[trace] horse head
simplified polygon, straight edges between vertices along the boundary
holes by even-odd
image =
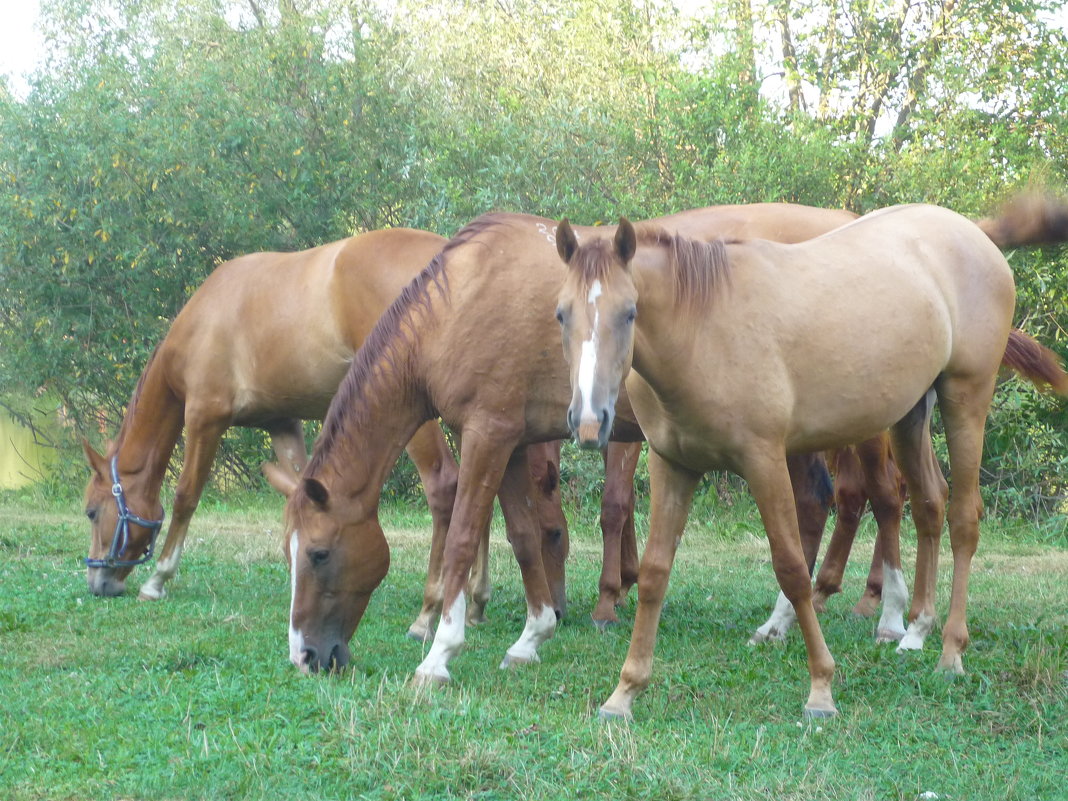
[[[324,482],[316,478],[302,478],[264,467],[273,486],[287,496],[284,547],[291,578],[291,598],[289,632],[290,660],[304,672],[344,668],[350,658],[348,643],[362,618],[372,594],[388,572],[390,560],[389,548],[377,519],[376,511],[342,493],[332,493]]]
[[[117,448],[110,445],[108,457],[97,452],[83,439],[83,449],[92,472],[85,491],[85,512],[91,524],[91,540],[87,564],[87,583],[92,594],[100,596],[118,596],[125,592],[125,580],[135,566],[149,560],[163,520],[163,511],[157,492],[152,492],[142,472],[123,476],[119,473]],[[135,510],[146,512],[153,509],[151,517],[140,517]]]
[[[580,246],[566,218],[560,223],[556,235],[558,253],[569,269],[559,296],[556,317],[561,326],[564,354],[570,366],[573,394],[567,415],[568,426],[579,445],[584,448],[604,448],[613,425],[616,401],[620,385],[631,367],[638,296],[629,265],[636,251],[636,234],[628,220],[622,219],[612,240],[596,239]]]

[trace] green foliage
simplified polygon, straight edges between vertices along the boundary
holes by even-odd
[[[479,214],[498,208],[590,222],[646,217],[709,204],[783,200],[863,211],[898,202],[933,201],[978,217],[1029,180],[1062,187],[1068,177],[1068,37],[1050,22],[1048,0],[904,5],[883,0],[816,8],[809,3],[712,1],[703,7],[596,0],[537,2],[314,0],[155,0],[118,4],[99,0],[47,0],[41,12],[50,49],[26,99],[0,92],[0,380],[5,396],[29,398],[43,387],[61,399],[78,430],[95,438],[115,430],[138,374],[176,311],[218,262],[249,251],[304,248],[368,229],[407,224],[448,234]],[[995,405],[985,476],[995,506],[1029,514],[1064,512],[1064,407],[1021,388]],[[1019,324],[1064,355],[1068,263],[1063,248],[1010,254],[1019,282]],[[218,485],[250,483],[268,452],[259,432],[232,432],[225,442]],[[410,469],[391,491],[414,492]]]

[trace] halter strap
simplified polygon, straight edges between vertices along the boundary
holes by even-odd
[[[117,453],[110,460],[110,470],[113,483],[112,492],[117,508],[118,515],[116,525],[108,555],[105,559],[95,559],[88,557],[83,560],[88,567],[97,568],[133,567],[142,564],[151,558],[157,536],[162,526],[163,516],[158,520],[151,520],[139,517],[131,512],[128,506],[118,473],[117,462]],[[130,522],[150,530],[150,540],[146,551],[141,557],[133,560],[121,558],[126,550],[130,537]]]

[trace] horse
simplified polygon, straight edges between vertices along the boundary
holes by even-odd
[[[264,469],[298,474],[308,459],[300,420],[321,419],[353,356],[383,310],[447,241],[436,234],[409,229],[391,229],[365,234],[297,253],[255,253],[219,265],[190,298],[149,360],[134,390],[117,438],[102,456],[83,440],[83,447],[92,471],[85,495],[85,509],[93,530],[86,579],[94,595],[121,595],[129,572],[150,557],[163,516],[159,490],[184,423],[187,442],[174,500],[173,517],[155,570],[139,591],[143,600],[163,599],[166,582],[175,575],[190,521],[198,503],[221,436],[232,425],[266,428],[279,462]],[[431,556],[423,607],[408,633],[424,638],[441,604],[440,559],[455,492],[457,466],[440,427],[431,421],[416,432],[406,447],[421,477],[433,520]],[[558,498],[543,499],[551,487],[535,495],[549,527],[546,562],[554,576],[553,586],[561,596],[567,539]],[[489,582],[483,557],[472,577],[472,619],[478,621],[489,595]],[[531,469],[544,475],[546,462],[560,459],[558,448],[533,454]]]
[[[919,542],[914,598],[901,648],[920,648],[935,622],[934,585],[940,535],[949,492],[930,445],[930,419],[935,399],[941,408],[954,483],[948,514],[954,562],[953,588],[938,669],[959,674],[968,638],[966,603],[970,563],[978,542],[981,501],[978,489],[983,430],[999,367],[1003,361],[1032,380],[1068,393],[1068,379],[1051,353],[1023,335],[1009,338],[1016,295],[1011,270],[997,245],[975,223],[939,206],[911,205],[879,210],[815,239],[790,246],[761,240],[698,242],[660,228],[642,227],[640,235],[623,219],[612,240],[580,241],[565,220],[557,228],[557,249],[567,269],[556,311],[569,364],[572,395],[565,419],[581,447],[603,447],[615,421],[614,401],[621,382],[649,444],[651,499],[649,535],[640,568],[638,603],[629,650],[616,688],[600,710],[602,716],[631,718],[634,699],[650,682],[656,632],[674,557],[701,474],[724,467],[746,479],[764,524],[779,585],[795,611],[806,645],[811,683],[803,714],[812,718],[837,714],[830,686],[835,664],[819,626],[793,504],[787,454],[844,446],[890,430],[895,458],[906,481]]]
[[[539,553],[531,539],[534,523],[528,504],[530,473],[520,468],[526,446],[567,436],[564,414],[570,394],[567,369],[551,314],[565,272],[555,253],[554,221],[529,215],[493,214],[477,218],[452,239],[385,313],[356,356],[330,407],[305,472],[288,486],[284,534],[291,576],[289,659],[304,672],[344,666],[350,658],[349,644],[372,594],[389,569],[389,550],[376,515],[382,483],[408,436],[426,420],[437,415],[460,435],[460,475],[443,561],[444,603],[434,642],[416,672],[416,681],[449,681],[448,663],[463,644],[466,601],[461,584],[473,560],[478,530],[485,526],[494,494],[504,490],[514,501],[501,503],[511,543],[522,572],[527,605],[526,625],[519,639],[507,650],[501,666],[537,661],[537,649],[555,631],[556,617],[549,602]],[[855,219],[852,213],[779,204],[740,207],[709,207],[654,221],[689,235],[713,237],[762,234],[803,239]],[[642,432],[630,417],[623,398],[611,438],[623,442],[642,440]],[[580,235],[591,240],[613,235],[613,227],[583,227]]]

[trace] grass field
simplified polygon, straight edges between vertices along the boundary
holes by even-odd
[[[24,496],[0,496],[0,799],[640,799],[1068,799],[1068,551],[1045,544],[1026,528],[987,523],[973,575],[970,610],[972,644],[964,659],[968,674],[950,682],[934,672],[939,640],[932,637],[925,652],[903,656],[872,642],[872,623],[848,613],[862,585],[872,534],[867,521],[845,594],[832,599],[822,624],[838,665],[834,689],[841,715],[815,724],[800,721],[808,681],[803,643],[795,631],[785,646],[750,649],[745,639],[768,613],[776,591],[766,546],[753,509],[743,502],[693,526],[680,548],[657,649],[653,684],[636,705],[632,725],[599,721],[595,711],[614,686],[625,654],[635,598],[622,609],[623,625],[601,635],[589,624],[599,562],[599,537],[586,522],[575,526],[569,570],[570,613],[536,665],[503,672],[496,665],[521,629],[524,611],[518,575],[501,532],[495,532],[490,624],[468,632],[468,649],[454,662],[453,685],[427,694],[407,684],[425,646],[403,637],[421,596],[430,521],[419,511],[387,509],[383,520],[393,548],[393,565],[353,641],[353,665],[340,676],[303,677],[287,661],[288,578],[279,543],[280,502],[266,497],[232,508],[216,503],[196,515],[181,573],[163,603],[139,603],[133,597],[147,570],[135,571],[127,598],[91,598],[80,565],[89,534],[76,502],[44,510]],[[944,554],[939,609],[945,614],[948,585]],[[906,530],[907,559],[914,537]]]

